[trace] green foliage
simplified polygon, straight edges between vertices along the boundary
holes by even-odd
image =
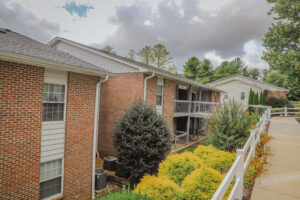
[[[185,196],[185,200],[210,200],[219,186],[223,179],[223,177],[219,172],[215,170],[210,168],[203,167],[194,171],[189,175],[185,178],[182,184],[182,188]],[[224,198],[225,199],[227,199],[230,189],[226,194]]]
[[[255,93],[254,94],[253,101],[253,105],[258,105],[259,101],[259,96],[257,92]]]
[[[130,173],[133,182],[138,182],[141,177],[145,174],[154,174],[157,172],[159,163],[167,156],[171,149],[170,132],[166,121],[150,106],[142,105],[144,104],[140,101],[134,103],[130,109],[125,112],[115,126],[113,140],[115,147],[118,151],[118,157],[120,161]]]
[[[253,105],[254,93],[254,92],[251,87],[250,90],[248,100],[248,105]]]
[[[290,89],[290,92],[287,97],[291,100],[300,100],[300,91],[299,87],[300,83],[300,39],[300,20],[299,15],[300,11],[299,0],[266,0],[273,5],[270,14],[276,15],[275,21],[269,29],[269,31],[265,34],[264,43],[265,50],[263,58],[265,60],[269,63],[271,70],[277,70],[284,75],[288,75],[288,82],[287,89]]]
[[[244,70],[245,66],[246,67],[243,61],[239,58],[235,58],[234,60],[230,61],[226,61],[222,62],[220,66],[217,67],[214,71],[213,77],[212,78],[213,80],[217,80],[222,78],[236,74],[242,74]]]
[[[113,47],[109,46],[111,45],[107,45],[103,47],[103,50],[107,52],[112,54],[116,54],[116,52]]]
[[[248,76],[253,79],[257,80],[259,78],[260,74],[260,73],[259,69],[255,68],[249,71],[249,75]]]
[[[151,64],[153,59],[152,51],[152,47],[150,46],[145,46],[144,48],[138,51],[137,55],[141,62],[145,63],[146,64]]]
[[[153,200],[153,198],[151,198],[136,192],[131,192],[130,189],[126,190],[123,186],[123,188],[121,192],[111,193],[99,199],[104,200],[121,200],[119,199],[126,200]]]
[[[170,62],[171,62],[172,58],[168,57],[169,53],[164,45],[160,44],[156,44],[152,49],[152,57],[153,65],[154,63],[157,67],[166,69],[166,65]]]
[[[210,145],[208,146],[202,146],[200,145],[195,149],[194,154],[197,155],[202,160],[205,165],[220,172],[220,173],[224,173],[228,171],[232,165],[235,160],[235,154],[219,150]]]
[[[199,67],[199,71],[197,76],[196,81],[203,83],[207,83],[211,81],[211,78],[213,74],[213,68],[211,63],[210,60],[206,59],[204,59],[201,63]]]
[[[264,82],[275,85],[280,87],[287,88],[288,84],[288,76],[285,74],[284,74],[277,70],[273,70],[271,71],[267,74],[267,75],[264,80]]]
[[[183,198],[183,194],[181,189],[177,184],[170,180],[165,178],[147,175],[143,177],[141,181],[138,185],[135,191],[142,194],[147,195],[147,196],[152,198],[155,200],[182,200]]]
[[[225,104],[218,112],[214,113],[208,123],[209,127],[207,134],[206,132],[207,138],[207,143],[211,144],[215,147],[219,149],[231,152],[236,150],[237,148],[242,147],[247,140],[249,133],[251,122],[248,115],[244,112],[240,105],[233,101],[229,104]]]
[[[281,98],[271,97],[273,98],[269,98],[266,102],[266,105],[271,106],[274,108],[289,107],[294,107],[292,103],[291,102],[290,103],[288,99],[283,97]]]
[[[163,177],[165,176],[172,180],[176,183],[180,185],[186,176],[196,169],[201,167],[202,164],[200,158],[190,152],[185,152],[181,154],[179,154],[171,155],[167,157],[165,161],[164,161],[160,164],[159,169],[158,176]]]
[[[199,68],[200,64],[200,60],[196,57],[192,57],[185,63],[184,67],[184,71],[183,76],[184,76],[195,81],[198,76],[200,67]]]
[[[136,54],[135,50],[131,49],[128,53],[126,57],[127,58],[132,60],[136,60]]]

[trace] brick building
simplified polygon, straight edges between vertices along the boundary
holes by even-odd
[[[108,74],[104,69],[84,61],[19,34],[5,29],[0,29],[0,199],[50,199],[62,197],[66,199],[91,199],[93,192],[93,178],[96,148],[96,140],[98,120],[96,112],[99,107],[97,97],[101,82]]]
[[[139,99],[144,101],[151,106],[167,120],[170,129],[172,133],[174,142],[184,141],[184,143],[188,143],[191,135],[197,132],[205,126],[203,119],[209,118],[211,112],[215,110],[220,98],[220,90],[214,88],[194,81],[181,76],[156,67],[132,60],[98,49],[62,38],[54,38],[48,45],[61,51],[63,51],[102,68],[115,74],[109,80],[102,84],[101,91],[99,127],[98,144],[98,150],[101,157],[108,155],[117,155],[112,143],[113,127],[124,111],[130,107],[134,101]]]

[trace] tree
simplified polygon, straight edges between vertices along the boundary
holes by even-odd
[[[129,59],[134,60],[136,60],[136,54],[135,50],[131,49],[128,53],[126,57]]]
[[[288,94],[288,98],[292,100],[300,100],[300,90],[295,89],[293,86],[300,85],[300,42],[300,19],[299,15],[300,11],[299,0],[266,0],[273,5],[269,13],[274,15],[275,23],[273,23],[269,30],[265,35],[264,42],[265,51],[263,57],[264,60],[268,62],[272,70],[279,70],[281,74],[285,74],[289,77],[288,79],[291,84],[288,85],[288,89],[290,89],[290,93]]]
[[[168,71],[173,73],[177,73],[177,66],[176,65],[172,65],[168,67]]]
[[[139,51],[138,51],[137,55],[141,62],[142,62],[146,64],[151,64],[151,63],[153,59],[152,50],[151,46],[145,46],[144,48]]]
[[[196,79],[196,81],[203,83],[207,83],[211,81],[211,77],[213,74],[213,67],[210,60],[206,59],[204,59],[204,60],[200,62],[199,69]]]
[[[259,69],[255,68],[249,71],[249,76],[250,78],[258,80],[259,76],[260,76],[260,72]]]
[[[166,122],[161,115],[158,114],[151,106],[143,105],[143,102],[137,101],[124,113],[116,124],[114,128],[113,143],[118,152],[118,158],[119,160],[126,170],[130,172],[131,179],[133,183],[137,183],[144,174],[155,174],[158,169],[159,163],[166,158],[171,149],[170,131]]]
[[[196,79],[198,76],[200,69],[200,65],[201,63],[197,57],[193,56],[194,57],[189,58],[187,62],[185,63],[184,67],[184,71],[183,76],[185,76],[185,77],[193,80],[197,80]]]
[[[248,105],[253,105],[254,93],[254,92],[251,87],[250,90],[248,100]]]
[[[220,66],[217,67],[214,71],[213,80],[217,80],[222,78],[236,74],[243,74],[244,70],[246,67],[245,63],[239,58],[235,58],[234,60],[230,61],[226,61],[222,62]]]
[[[272,84],[280,87],[287,88],[289,79],[288,75],[284,74],[277,70],[273,70],[271,71],[270,71],[264,80],[264,82]]]
[[[257,92],[255,92],[254,95],[253,101],[253,105],[258,105],[259,101],[259,96]]]
[[[108,45],[107,45],[103,47],[103,50],[107,52],[112,54],[116,54],[116,51],[113,49],[114,48]]]
[[[166,68],[166,65],[171,62],[172,58],[168,57],[169,53],[164,45],[160,44],[156,44],[152,49],[152,60],[155,65],[160,68]]]

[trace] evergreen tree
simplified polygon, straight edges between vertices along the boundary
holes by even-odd
[[[113,141],[114,145],[118,152],[118,158],[119,160],[126,170],[130,172],[131,179],[133,183],[137,183],[144,174],[153,174],[157,173],[159,164],[169,153],[171,149],[170,135],[171,135],[166,121],[150,106],[145,105],[140,101],[133,103],[131,108],[124,113],[116,124],[114,130]]]
[[[248,100],[248,105],[253,105],[254,93],[254,92],[251,87],[250,90]]]
[[[151,46],[145,46],[144,48],[137,53],[137,55],[141,62],[145,63],[146,64],[151,64],[151,63],[153,59],[152,50]]]
[[[258,105],[259,101],[258,103],[259,99],[259,96],[257,92],[253,94],[255,95],[254,96],[253,105]]]
[[[157,67],[166,69],[166,65],[172,61],[172,58],[168,57],[169,53],[164,45],[160,44],[156,44],[152,49],[152,61]]]
[[[213,74],[213,67],[211,61],[207,59],[204,59],[204,60],[200,62],[199,69],[197,76],[196,81],[203,83],[207,83],[211,81],[211,78]]]
[[[196,79],[198,76],[200,69],[200,65],[201,63],[197,57],[192,57],[185,63],[184,67],[184,71],[183,76],[185,76],[185,77],[193,80],[197,80]]]

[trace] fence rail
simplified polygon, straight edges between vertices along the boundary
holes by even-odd
[[[241,200],[243,197],[243,183],[244,175],[247,169],[251,159],[255,156],[255,150],[256,146],[259,142],[261,133],[265,130],[266,125],[269,121],[271,117],[271,107],[260,107],[261,108],[267,108],[260,119],[260,121],[256,124],[256,128],[250,131],[250,136],[247,141],[243,148],[244,149],[237,149],[236,154],[236,159],[232,166],[228,172],[212,198],[212,200],[222,200],[230,185],[235,177],[235,182],[228,198],[228,200],[234,200],[236,199]],[[256,107],[255,105],[250,107]],[[245,158],[246,155],[246,160]]]
[[[198,112],[206,113],[216,112],[218,106],[222,104],[213,102],[195,101],[177,100],[175,100],[174,108],[174,112],[177,113],[200,113]]]
[[[281,108],[271,108],[271,115],[276,115],[280,114],[278,115],[284,114],[285,118],[286,116],[287,118],[288,114],[295,114],[299,113],[300,115],[300,107],[289,108],[287,107],[283,107]]]

